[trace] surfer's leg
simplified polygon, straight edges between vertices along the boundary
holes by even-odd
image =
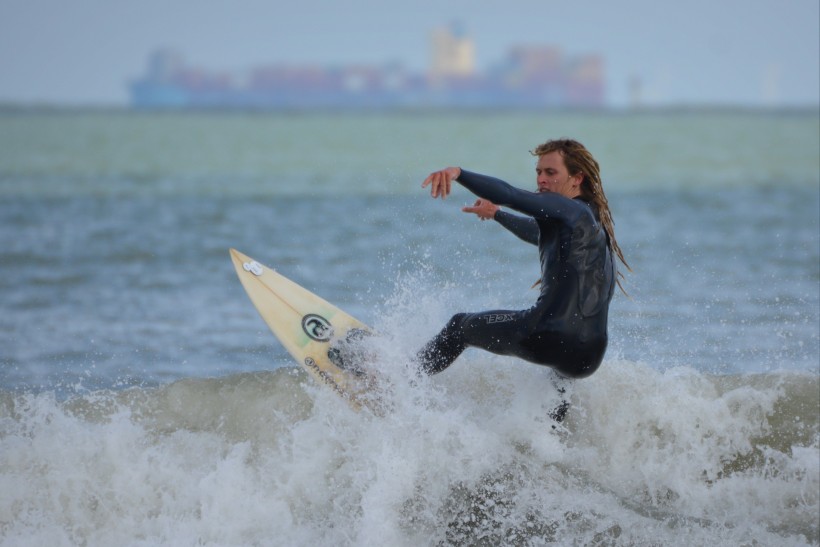
[[[420,371],[430,375],[438,373],[447,368],[466,348],[462,328],[462,323],[467,314],[461,313],[453,316],[444,328],[419,351],[417,355]]]
[[[496,310],[470,314],[462,313],[454,315],[447,324],[417,355],[421,370],[428,374],[435,374],[445,369],[468,347],[477,347],[500,355],[519,355],[527,359],[521,353],[520,340],[527,334],[525,328],[528,321],[526,312],[505,310]]]

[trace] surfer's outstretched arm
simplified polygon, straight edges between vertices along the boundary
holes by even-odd
[[[536,245],[538,244],[539,230],[537,224],[534,219],[528,216],[523,217],[500,210],[499,206],[491,200],[480,197],[472,206],[466,206],[462,208],[462,212],[473,213],[483,220],[493,219],[524,241]],[[438,197],[444,198],[451,193],[452,181],[459,180],[462,175],[462,170],[458,167],[449,167],[432,173],[422,182],[422,187],[431,186],[431,195],[434,199]],[[497,181],[488,177],[478,176],[484,181]],[[509,186],[499,180],[502,185]]]
[[[473,193],[498,205],[507,207],[534,218],[551,218],[567,222],[573,222],[578,215],[588,212],[589,208],[585,203],[571,199],[558,192],[544,191],[532,192],[519,189],[500,179],[468,171],[458,168],[457,182]]]
[[[589,209],[585,203],[576,201],[557,192],[531,192],[519,189],[500,179],[464,170],[459,167],[448,167],[432,173],[422,183],[423,188],[431,186],[431,197],[445,199],[451,192],[452,182],[456,181],[476,195],[497,205],[508,207],[533,218],[554,218],[571,223],[579,214],[588,213]]]
[[[461,174],[461,169],[458,167],[448,167],[432,173],[422,182],[422,188],[431,187],[431,197],[436,198],[440,197],[444,199],[451,193],[452,181],[456,180]]]

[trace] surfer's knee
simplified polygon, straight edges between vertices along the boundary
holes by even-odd
[[[444,330],[448,332],[448,335],[452,335],[456,333],[461,330],[464,321],[468,314],[466,313],[458,313],[453,315],[445,326]]]
[[[459,313],[452,316],[451,318],[445,326],[436,337],[439,345],[445,346],[464,346],[463,338],[464,340],[463,330],[464,322],[468,315],[467,313]]]
[[[462,325],[467,314],[460,313],[453,316],[441,331],[418,352],[417,357],[420,372],[430,375],[435,374],[444,370],[463,352],[466,347],[463,340]]]

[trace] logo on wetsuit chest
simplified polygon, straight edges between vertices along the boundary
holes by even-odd
[[[502,323],[511,321],[515,320],[513,314],[493,314],[486,316],[485,320],[487,324]]]

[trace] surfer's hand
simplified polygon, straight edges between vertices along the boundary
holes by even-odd
[[[475,201],[474,206],[466,206],[462,208],[463,212],[476,214],[481,220],[493,219],[496,213],[499,209],[499,207],[490,201],[485,199],[480,198]]]
[[[432,173],[422,182],[422,189],[431,185],[431,196],[434,198],[440,197],[444,200],[450,193],[453,180],[457,179],[461,173],[460,167],[448,167]]]

